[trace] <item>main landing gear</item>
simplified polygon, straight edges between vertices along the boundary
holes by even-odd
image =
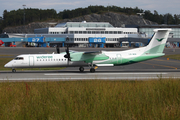
[[[94,70],[98,68],[96,65],[94,68],[92,63],[90,66],[89,64],[90,70],[90,72],[93,73],[96,71]],[[84,72],[84,67],[80,66],[82,67],[79,67],[79,71],[82,72]]]
[[[90,68],[90,72],[94,73],[95,71],[95,69],[94,68]]]
[[[17,71],[14,69],[12,69],[12,72],[15,73]]]
[[[79,67],[79,71],[82,72],[84,72],[84,67]],[[94,68],[90,68],[90,72],[93,72],[91,73],[95,72],[95,69]]]
[[[84,72],[84,67],[80,67],[79,70],[80,72]]]
[[[92,73],[96,72],[95,71],[96,68],[97,70],[97,67],[95,67],[94,69],[93,64],[94,63],[89,64],[91,74]]]

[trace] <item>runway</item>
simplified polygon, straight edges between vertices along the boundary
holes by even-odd
[[[0,80],[3,81],[44,81],[52,80],[57,81],[61,81],[84,80],[147,80],[151,79],[170,78],[180,78],[179,70],[167,70],[166,72],[164,69],[162,73],[160,69],[159,70],[153,71],[146,71],[146,72],[134,70],[135,71],[127,71],[115,72],[117,71],[112,72],[108,71],[104,72],[102,71],[98,71],[95,73],[86,72],[82,73],[73,71],[66,72],[56,71],[26,71],[14,73],[8,72],[1,72],[0,75]]]
[[[151,79],[170,78],[180,78],[180,61],[176,60],[167,60],[166,58],[160,57],[162,58],[158,58],[138,63],[123,66],[109,67],[99,67],[94,74],[89,72],[89,68],[87,67],[83,73],[80,73],[78,69],[80,68],[76,67],[71,67],[60,70],[42,71],[41,70],[35,71],[17,71],[16,73],[12,73],[10,69],[10,71],[1,71],[0,69],[0,80],[3,81],[50,81],[48,80],[55,81],[64,81],[85,80],[147,80]],[[180,52],[177,48],[176,52],[172,52],[172,49],[165,49],[165,53],[170,54],[179,54]],[[13,50],[15,50],[14,55],[13,53],[14,56],[18,54],[17,51],[19,51],[24,52],[23,48],[18,48],[17,50],[13,48]],[[40,49],[41,53],[42,52],[48,49],[48,48],[44,49]],[[31,49],[26,49],[27,51],[25,52],[30,53]],[[6,54],[10,54],[11,53],[7,50],[6,49]],[[80,51],[83,51],[82,47]],[[3,54],[1,50],[0,54]],[[114,50],[118,50],[116,49],[111,49]],[[39,50],[39,49],[35,49],[35,50]],[[34,49],[33,50],[35,52]]]

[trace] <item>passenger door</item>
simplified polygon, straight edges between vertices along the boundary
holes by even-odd
[[[29,66],[34,66],[34,56],[29,56]]]

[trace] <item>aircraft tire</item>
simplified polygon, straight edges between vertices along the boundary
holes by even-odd
[[[84,72],[84,67],[80,67],[79,70],[80,72]]]
[[[94,73],[96,71],[94,70],[96,69],[92,68],[91,67],[90,72]]]
[[[12,72],[15,73],[17,71],[14,69],[12,69]]]

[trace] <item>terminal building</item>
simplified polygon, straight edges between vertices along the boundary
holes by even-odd
[[[170,33],[172,38],[176,38],[180,39],[180,25],[146,25],[144,26],[139,26],[138,28],[138,32],[143,33],[145,33],[149,35],[153,35],[154,31],[153,30],[155,29],[168,28],[172,29],[171,33]]]
[[[127,35],[134,35],[138,33],[138,32],[137,28],[121,28],[113,27],[110,23],[106,22],[88,22],[85,21],[81,22],[72,22],[62,23],[58,24],[54,27],[45,28],[35,29],[34,32],[35,35],[38,34],[46,38],[47,37],[56,37],[65,38],[65,41],[57,42],[61,45],[59,46],[64,46],[64,44],[68,44],[69,46],[88,47],[119,47],[121,43],[120,40],[120,38],[127,37]],[[58,41],[51,41],[50,44],[52,44]]]

